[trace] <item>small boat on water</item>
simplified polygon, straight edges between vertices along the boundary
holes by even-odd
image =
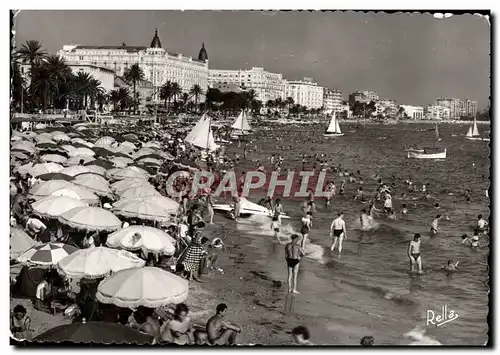
[[[324,134],[325,137],[334,137],[343,136],[344,134],[341,130],[340,126],[336,118],[336,111],[334,111],[328,127]]]
[[[446,159],[447,149],[446,151],[446,147],[443,152],[431,153],[427,152],[424,148],[423,152],[412,151],[408,150],[407,153],[407,157],[409,158],[422,159]]]
[[[480,136],[479,131],[477,126],[476,117],[474,117],[474,119],[473,123],[469,128],[465,136],[466,139],[476,141],[490,141],[490,138],[485,138]]]
[[[241,196],[240,201],[241,201],[240,214],[241,217],[248,217],[254,215],[264,216],[268,217],[272,217],[273,212],[267,208],[258,204],[252,202]],[[217,212],[229,212],[234,211],[234,204],[214,204],[213,209]],[[282,218],[291,218],[285,215],[282,215]]]

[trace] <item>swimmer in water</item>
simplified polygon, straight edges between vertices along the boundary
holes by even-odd
[[[305,244],[309,233],[312,227],[312,213],[313,212],[309,211],[306,214],[306,216],[302,217],[301,222],[302,223],[301,230],[302,237],[301,246],[302,249],[305,249]]]
[[[448,272],[452,272],[456,271],[458,266],[459,262],[454,263],[452,260],[448,260],[448,264],[442,267],[443,270]]]
[[[402,207],[402,209],[400,213],[404,215],[407,214],[408,214],[408,209],[406,204],[403,204]]]
[[[333,242],[331,247],[331,251],[334,251],[337,244],[337,240],[339,243],[339,255],[341,252],[344,239],[347,239],[345,221],[343,220],[343,216],[344,216],[343,212],[339,212],[338,214],[338,218],[335,219],[332,223],[330,229],[330,237],[334,238],[333,239]]]
[[[438,224],[440,219],[441,219],[441,214],[438,214],[431,224],[430,233],[431,237],[435,236],[439,230]]]
[[[388,218],[394,220],[396,220],[396,215],[394,210],[392,210],[389,214]]]
[[[421,236],[419,233],[415,234],[413,239],[409,244],[407,252],[410,260],[410,272],[414,272],[417,267],[418,269],[418,273],[422,275],[422,259],[420,254]]]
[[[360,221],[361,229],[363,230],[367,230],[369,227],[370,222],[369,221],[369,217],[365,208],[361,212],[360,217]]]

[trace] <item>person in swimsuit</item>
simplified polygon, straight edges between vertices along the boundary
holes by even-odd
[[[209,319],[206,325],[206,331],[208,336],[208,340],[211,345],[232,345],[236,344],[236,340],[237,334],[243,330],[241,328],[235,325],[228,322],[224,321],[223,317],[224,317],[227,309],[227,305],[223,303],[216,306],[216,314]]]
[[[476,229],[478,229],[478,232],[481,233],[486,233],[487,229],[488,223],[484,218],[483,220],[483,215],[479,213],[478,218]]]
[[[330,237],[333,237],[333,242],[331,247],[331,251],[334,251],[337,244],[337,240],[339,243],[339,255],[341,252],[344,239],[347,239],[345,221],[343,220],[343,216],[344,216],[343,212],[339,212],[338,214],[338,218],[335,219],[332,223],[330,229]]]
[[[447,272],[452,272],[456,271],[458,266],[459,262],[456,262],[456,263],[449,259],[447,265],[443,266],[442,269]]]
[[[285,246],[285,257],[287,265],[288,275],[288,292],[291,293],[298,294],[297,287],[297,280],[299,268],[299,264],[301,257],[305,254],[303,250],[298,243],[298,240],[301,238],[296,234],[292,234],[292,241]]]
[[[361,230],[364,231],[369,229],[370,220],[365,209],[364,208],[361,212],[360,217],[360,222]]]
[[[415,271],[416,267],[418,267],[418,273],[422,275],[422,259],[420,255],[420,253],[421,235],[417,233],[416,235],[415,233],[413,240],[409,242],[408,251],[408,256],[410,260],[410,270],[411,272]]]
[[[174,313],[174,318],[165,325],[161,331],[161,340],[170,343],[181,345],[192,344],[194,341],[192,333],[192,327],[189,316],[188,318],[189,311],[188,307],[183,303],[181,303],[176,306]]]
[[[439,221],[441,218],[441,214],[437,214],[436,217],[431,224],[430,233],[431,237],[436,235],[439,230],[438,225]]]
[[[274,232],[275,237],[279,240],[280,228],[280,226],[277,215],[272,217],[271,228]]]
[[[273,208],[273,215],[278,218],[279,225],[281,225],[281,216],[284,212],[283,207],[280,202],[280,201],[279,197],[275,202]]]
[[[18,339],[25,339],[30,337],[31,327],[31,320],[29,316],[27,316],[27,311],[25,307],[19,304],[14,307],[13,313],[11,316],[11,320],[10,329],[14,337]]]
[[[302,236],[301,247],[303,249],[305,248],[305,244],[309,233],[312,226],[312,213],[313,212],[309,211],[306,214],[306,216],[302,217],[301,222],[302,222],[301,231]]]

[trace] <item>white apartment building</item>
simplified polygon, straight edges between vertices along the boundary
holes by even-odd
[[[435,106],[439,106],[447,108],[450,110],[450,118],[453,119],[459,119],[461,115],[465,115],[465,112],[464,112],[462,100],[457,98],[442,97],[437,99],[436,100]]]
[[[249,90],[253,89],[257,95],[257,99],[261,101],[264,105],[269,100],[274,100],[278,98],[285,99],[285,81],[282,74],[271,73],[260,67],[253,67],[252,69],[244,70],[229,70],[209,69],[208,85],[215,88],[221,86],[223,87],[230,84],[236,84],[243,90]]]
[[[114,83],[115,73],[110,69],[94,65],[84,64],[80,64],[68,62],[66,64],[69,66],[75,76],[79,72],[83,73],[87,73],[97,80],[101,81],[101,87],[107,92],[108,92],[114,89]]]
[[[397,110],[396,105],[394,100],[382,99],[381,99],[376,102],[375,108],[376,106],[376,114],[379,115],[384,115],[387,117],[395,117],[397,113]]]
[[[477,101],[467,99],[463,101],[462,100],[463,106],[463,110],[465,115],[470,117],[474,117],[477,113]]]
[[[424,108],[421,106],[404,105],[400,105],[398,106],[404,109],[404,111],[405,112],[409,119],[416,120],[420,120],[424,119]]]
[[[343,110],[343,104],[342,106],[343,97],[342,93],[340,90],[334,89],[324,88],[323,97],[323,103],[324,111],[326,114],[330,114],[335,111],[339,112]]]
[[[429,105],[426,109],[425,115],[427,119],[432,120],[443,120],[454,119],[451,115],[451,111],[449,108],[437,105]]]
[[[196,84],[200,86],[205,93],[208,86],[208,56],[203,43],[197,59],[180,54],[170,53],[164,50],[156,30],[153,39],[149,47],[143,46],[128,46],[124,43],[120,46],[65,45],[57,54],[68,62],[81,65],[92,65],[111,69],[119,76],[123,76],[125,69],[134,64],[139,64],[145,75],[146,80],[152,82],[154,87],[160,87],[168,81],[178,83],[183,92],[187,92]],[[204,100],[204,95],[199,99]]]
[[[306,107],[309,109],[313,109],[322,108],[323,106],[324,88],[316,83],[310,78],[304,78],[304,81],[287,81],[286,86],[286,97],[292,97],[295,103]]]

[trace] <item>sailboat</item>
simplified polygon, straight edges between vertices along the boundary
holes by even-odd
[[[328,127],[324,134],[325,137],[332,137],[343,136],[344,134],[341,130],[338,122],[336,118],[336,111],[334,111]]]
[[[465,138],[469,140],[480,141],[490,141],[490,139],[481,137],[478,130],[476,119],[476,117],[474,117],[474,119],[473,123],[469,128],[466,134]]]
[[[446,147],[442,152],[429,153],[427,149],[424,149],[423,152],[419,149],[420,150],[408,150],[407,153],[407,157],[409,158],[422,159],[446,159],[447,151]],[[436,139],[437,141],[441,141],[440,137],[437,123],[436,122],[435,131]]]
[[[219,148],[214,139],[211,128],[211,119],[205,112],[200,119],[196,124],[191,131],[186,137],[184,141],[205,151],[210,153],[214,151]]]
[[[236,119],[231,127],[233,130],[232,138],[238,139],[241,135],[242,136],[249,134],[252,129],[250,125],[249,124],[245,111],[242,110],[239,115]]]

